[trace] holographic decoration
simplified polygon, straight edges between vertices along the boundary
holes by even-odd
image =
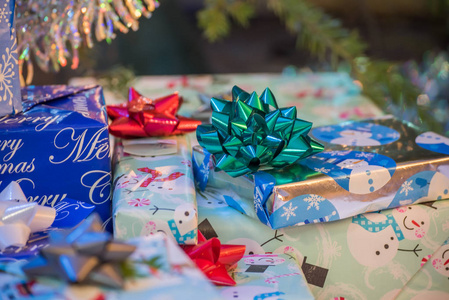
[[[101,41],[105,40],[109,43],[116,35],[116,30],[126,34],[130,29],[134,31],[138,30],[138,19],[142,16],[149,18],[159,4],[157,0],[17,0],[17,13],[16,24],[18,39],[19,66],[21,75],[26,65],[27,71],[27,79],[21,78],[22,85],[31,83],[33,75],[33,65],[30,60],[32,55],[38,67],[45,71],[57,70],[70,64],[72,69],[77,69],[79,62],[78,50],[83,44],[91,48],[94,44],[94,40]]]
[[[429,111],[429,120],[425,119],[421,122],[428,123],[435,123],[440,125],[439,131],[444,135],[449,135],[449,118],[447,117],[449,113],[449,53],[445,52],[436,53],[434,52],[428,52],[424,54],[422,61],[419,64],[414,61],[409,61],[402,66],[402,72],[415,86],[421,90],[421,94],[416,98],[416,106],[412,107],[405,107],[405,106],[390,104],[390,111],[397,116],[401,112],[405,112],[401,115],[405,120],[412,121],[419,118],[418,113],[419,109]]]
[[[308,136],[313,123],[296,118],[296,107],[279,108],[273,94],[270,89],[266,88],[260,97],[255,92],[249,94],[235,85],[232,90],[232,101],[214,98],[211,99],[212,117],[212,125],[198,125],[197,132],[198,143],[214,156],[216,161],[216,169],[224,171],[234,177],[257,171],[262,168],[281,168],[291,164],[298,160],[322,151],[325,147]]]

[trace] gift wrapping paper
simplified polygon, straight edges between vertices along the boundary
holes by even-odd
[[[133,82],[133,86],[144,95],[150,95],[156,98],[168,95],[176,91],[185,99],[178,113],[185,116],[203,120],[210,118],[211,112],[209,100],[212,96],[223,95],[229,95],[233,86],[237,85],[248,91],[263,91],[267,86],[272,90],[280,107],[296,106],[298,111],[298,119],[313,120],[315,126],[338,123],[343,120],[364,119],[383,115],[382,111],[367,98],[361,95],[361,89],[347,73],[319,73],[305,72],[297,74],[288,73],[282,74],[228,74],[206,75],[170,76],[145,76],[137,77]],[[106,98],[109,104],[118,104],[123,102],[123,97],[106,90]],[[70,83],[77,85],[97,82],[92,78],[73,78]]]
[[[199,212],[199,229],[206,238],[217,237],[224,243],[246,245],[246,254],[284,253],[294,255],[299,258],[300,265],[315,299],[394,299],[405,286],[418,292],[423,286],[433,286],[436,293],[449,293],[448,276],[445,269],[447,261],[447,240],[449,236],[449,201],[443,200],[385,210],[379,213],[368,213],[332,222],[311,224],[298,227],[290,227],[273,230],[254,219],[226,205],[227,197],[239,199],[233,189],[224,190],[207,187],[204,192],[199,191],[197,197]],[[424,270],[421,280],[415,276]]]
[[[221,296],[226,300],[242,299],[315,299],[309,289],[306,281],[294,254],[255,254],[245,256],[240,260],[237,267],[231,274],[236,281],[237,285],[233,287],[226,287],[220,289]]]
[[[174,136],[163,138],[149,138],[153,143],[145,146],[151,156],[145,156],[131,155],[125,151],[124,145],[118,142],[115,153],[113,204],[114,237],[124,239],[139,236],[146,236],[161,231],[172,237],[180,244],[197,244],[197,214],[196,199],[191,162],[190,136]]]
[[[429,254],[423,257],[421,264],[422,267],[402,289],[398,291],[392,291],[391,293],[396,295],[396,299],[400,300],[411,299],[415,300],[418,299],[449,299],[449,289],[448,285],[449,275],[449,238],[437,251],[432,254]]]
[[[22,111],[22,107],[20,86],[19,75],[18,58],[16,34],[14,24],[14,18],[15,0],[1,0],[0,5],[2,12],[2,16],[0,19],[0,56],[1,58],[0,73],[2,79],[0,83],[0,117],[11,114],[13,115]]]
[[[203,188],[208,184],[216,188],[224,188],[230,184],[236,186],[235,190],[239,196],[239,202],[229,198],[228,204],[252,216],[256,215],[264,223],[275,229],[312,223],[333,221],[350,217],[361,213],[391,208],[434,200],[449,199],[449,138],[430,132],[420,133],[413,125],[388,117],[368,120],[347,122],[336,125],[323,126],[312,129],[311,136],[325,145],[325,151],[314,155],[280,170],[275,169],[257,172],[251,175],[234,178],[221,171],[215,172],[212,156],[198,147],[194,148],[194,168],[199,187]]]
[[[63,299],[67,300],[86,299],[140,299],[144,300],[151,299],[196,299],[201,292],[201,299],[222,300],[218,292],[195,265],[178,246],[170,239],[160,233],[147,237],[142,237],[128,241],[137,247],[136,251],[131,255],[130,260],[137,263],[133,265],[137,276],[126,280],[123,289],[113,289],[92,285],[70,285],[61,281],[39,278],[32,280],[27,280],[20,271],[21,263],[0,266],[5,273],[0,273],[0,291],[10,299]],[[145,264],[139,264],[138,261],[152,261],[156,261],[157,267],[149,267]]]
[[[110,164],[110,150],[104,99],[101,87],[97,86],[82,87],[61,86],[28,86],[22,90],[24,112],[13,116],[0,117],[0,189],[5,187],[13,180],[18,181],[29,202],[37,202],[42,205],[53,206],[66,197],[94,204],[102,219],[106,221],[110,216],[110,183],[111,179]]]

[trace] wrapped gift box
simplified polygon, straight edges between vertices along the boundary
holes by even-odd
[[[20,89],[18,59],[16,35],[14,24],[14,15],[15,1],[11,0],[9,1],[2,1],[2,18],[3,22],[0,22],[0,44],[1,70],[0,70],[2,79],[1,83],[0,98],[0,116],[4,116],[10,114],[15,114],[22,111],[22,107]]]
[[[433,271],[443,278],[446,285],[438,287],[435,283],[434,290],[447,291],[447,275],[440,274],[447,271],[440,267],[446,262],[441,258],[443,247],[448,247],[445,242],[449,236],[449,201],[444,200],[386,210],[379,213],[371,213],[333,222],[306,225],[306,226],[282,228],[278,230],[271,229],[254,219],[226,205],[226,197],[237,197],[232,189],[219,190],[208,187],[204,192],[200,192],[197,197],[199,212],[199,229],[207,238],[218,237],[223,243],[246,245],[246,254],[284,253],[297,256],[306,279],[315,299],[393,299],[408,281],[412,280],[430,254],[436,254],[439,269]],[[434,268],[431,262],[428,268]]]
[[[239,201],[228,198],[228,204],[254,217],[256,215],[264,223],[275,229],[291,226],[311,223],[332,221],[347,218],[361,213],[434,200],[449,198],[449,138],[431,132],[421,133],[411,124],[402,122],[391,117],[361,121],[356,121],[343,123],[339,125],[319,127],[312,129],[311,134],[314,138],[325,145],[325,151],[305,159],[280,170],[267,170],[241,177],[233,178],[222,171],[218,172],[213,171],[213,158],[200,147],[195,147],[193,158],[196,179],[200,188],[204,189],[207,184],[216,188],[225,188],[232,184],[239,197]]]
[[[197,215],[196,198],[190,157],[191,155],[189,136],[175,136],[165,138],[154,138],[134,140],[126,140],[117,144],[115,153],[113,207],[114,234],[116,238],[129,238],[137,236],[146,236],[161,231],[175,238],[179,244],[197,244]],[[147,156],[131,155],[141,145]]]
[[[257,254],[245,256],[239,261],[237,268],[231,274],[237,284],[236,286],[223,288],[219,291],[224,299],[263,299],[267,298],[280,299],[314,299],[309,289],[303,274],[294,255],[288,254]]]
[[[281,107],[290,106],[296,106],[298,110],[298,118],[308,120],[314,120],[314,125],[317,126],[337,123],[343,120],[365,119],[385,115],[371,100],[361,95],[361,89],[347,73],[322,73],[302,72],[297,74],[293,71],[282,74],[225,74],[203,75],[173,76],[145,76],[137,77],[133,82],[133,86],[144,95],[151,95],[156,98],[168,95],[176,91],[183,97],[184,101],[179,113],[185,116],[199,119],[207,114],[206,109],[211,115],[209,99],[213,96],[229,94],[235,84],[248,91],[262,91],[268,86],[276,96],[278,103]],[[115,95],[111,92],[106,91],[108,104],[123,103],[123,97]],[[72,78],[71,83],[78,85],[98,82],[93,78]],[[200,98],[200,94],[206,96]]]
[[[72,87],[62,86],[30,86],[22,90],[22,96],[24,112],[13,116],[5,116],[0,118],[0,188],[3,188],[13,180],[18,181],[29,201],[35,201],[42,205],[54,206],[66,197],[82,201],[96,205],[96,210],[104,221],[110,217],[110,149],[106,115],[102,90],[100,86]]]
[[[216,300],[222,299],[218,292],[191,260],[186,255],[173,241],[161,234],[157,234],[150,237],[135,239],[129,242],[137,247],[136,251],[130,256],[131,265],[136,276],[130,277],[125,282],[124,289],[114,289],[92,285],[74,284],[70,285],[64,282],[42,278],[31,280],[24,278],[20,269],[21,263],[10,264],[6,266],[0,264],[0,278],[0,287],[3,295],[7,295],[11,299],[68,299],[72,300],[81,299],[131,299],[135,300],[160,299],[194,299],[198,298]],[[143,262],[155,262],[152,267]]]

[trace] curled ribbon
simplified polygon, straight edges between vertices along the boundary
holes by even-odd
[[[93,215],[72,230],[60,231],[53,231],[49,233],[50,242],[49,246],[41,249],[40,255],[23,266],[23,270],[26,275],[31,277],[42,276],[50,276],[62,279],[72,283],[86,283],[102,285],[114,288],[122,288],[124,284],[124,276],[121,265],[134,252],[137,247],[121,242],[113,241],[111,234],[103,231],[99,219],[97,215]]]
[[[22,190],[17,182],[13,181],[0,193],[0,251],[11,246],[24,247],[29,239],[30,234],[36,232],[44,230],[51,226],[56,216],[56,212],[54,208],[41,206],[34,202],[28,203],[26,198]]]
[[[154,100],[144,97],[132,88],[129,89],[129,102],[118,105],[107,105],[108,116],[113,120],[109,127],[109,132],[116,137],[125,138],[150,137],[176,135],[194,131],[201,122],[196,120],[177,115],[177,113],[182,103],[182,98],[176,93],[160,98]]]
[[[308,136],[313,123],[296,118],[296,107],[279,108],[270,89],[266,88],[259,98],[254,91],[251,95],[235,85],[232,90],[232,102],[215,98],[211,98],[212,118],[212,125],[198,125],[197,132],[198,143],[214,156],[217,170],[222,170],[234,177],[257,171],[262,167],[267,168],[281,168],[291,164],[298,160],[322,151],[325,147]]]
[[[228,273],[228,270],[238,262],[243,256],[245,252],[245,245],[222,245],[218,238],[212,238],[208,240],[198,231],[198,245],[184,245],[183,249],[209,279],[212,282],[216,285],[229,286],[235,285],[236,283]]]

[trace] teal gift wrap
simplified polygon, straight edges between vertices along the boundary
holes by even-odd
[[[190,157],[191,153],[190,141],[188,136],[174,136],[165,138],[155,138],[132,140],[124,140],[116,145],[113,188],[113,209],[114,237],[124,239],[139,236],[147,236],[161,231],[172,237],[180,244],[197,244],[197,215],[196,198]]]
[[[237,267],[230,275],[236,280],[237,285],[233,287],[225,287],[220,290],[221,296],[225,299],[229,300],[238,299],[281,299],[285,300],[292,299],[314,299],[309,289],[303,274],[294,255],[288,254],[255,254],[245,256],[240,260]]]
[[[447,295],[449,291],[447,268],[447,240],[449,236],[449,201],[443,200],[385,210],[379,213],[368,213],[338,221],[283,228],[276,230],[271,229],[260,222],[226,205],[226,197],[238,198],[233,189],[218,190],[208,187],[204,192],[199,192],[197,197],[199,212],[199,229],[206,238],[217,237],[224,243],[246,245],[246,255],[257,254],[287,254],[298,257],[299,263],[315,299],[384,299],[394,299],[403,288],[411,296],[400,299],[410,299],[419,293],[421,289],[429,289],[429,295]]]
[[[430,132],[421,132],[413,125],[388,117],[384,118],[347,122],[336,125],[318,127],[311,130],[311,136],[319,142],[325,144],[325,151],[308,157],[280,170],[266,170],[234,178],[221,171],[214,171],[215,162],[212,156],[201,147],[194,147],[193,162],[197,184],[203,190],[208,185],[217,189],[227,189],[228,185],[233,185],[238,198],[229,197],[225,199],[226,203],[240,211],[259,219],[265,224],[275,229],[312,223],[327,222],[352,217],[361,213],[449,198],[449,138]]]

